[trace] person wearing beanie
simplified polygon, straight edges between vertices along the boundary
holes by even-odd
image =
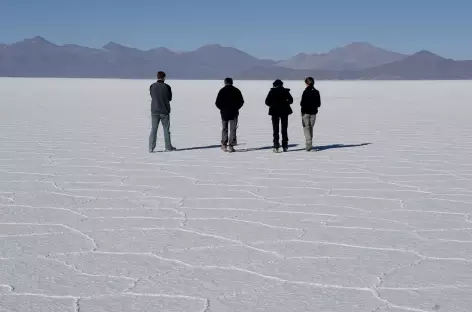
[[[239,111],[243,106],[244,102],[244,99],[240,90],[233,86],[233,78],[226,78],[224,81],[224,86],[218,93],[216,101],[216,107],[220,110],[222,123],[222,132],[221,147],[223,151],[231,152],[235,151],[234,147],[237,143],[237,130]],[[228,133],[228,127],[229,129],[229,136]]]
[[[280,131],[282,135],[282,148],[285,153],[288,149],[288,118],[293,112],[290,105],[293,103],[293,98],[290,93],[290,89],[284,88],[283,83],[280,79],[274,80],[273,86],[270,90],[266,98],[265,103],[269,108],[269,114],[272,118],[273,134],[273,144],[274,152],[279,152],[280,146]]]
[[[316,121],[316,117],[318,113],[318,110],[321,105],[320,93],[314,86],[314,79],[311,77],[307,77],[305,80],[306,88],[302,95],[300,104],[301,106],[302,124],[305,138],[306,142],[306,151],[311,151],[313,147],[313,129]]]

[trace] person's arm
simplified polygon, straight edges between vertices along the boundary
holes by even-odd
[[[170,86],[168,84],[167,86],[168,92],[168,96],[169,102],[172,101],[172,90]]]
[[[222,91],[221,89],[218,93],[215,103],[216,107],[221,110],[221,103]]]
[[[319,90],[317,93],[317,103],[318,109],[321,105],[321,98]]]
[[[268,94],[265,101],[265,104],[270,107],[272,104],[272,89]]]
[[[152,99],[152,89],[153,85],[150,85],[149,89],[149,93]]]
[[[243,107],[244,103],[244,99],[242,94],[240,90],[238,90],[238,94],[240,102],[239,109],[241,109]]]
[[[304,90],[302,94],[301,100],[300,102],[300,106],[303,108],[306,104],[306,94],[307,90]]]
[[[288,104],[292,105],[291,104],[293,103],[293,99],[292,95],[291,95],[289,90],[287,90],[287,100]]]

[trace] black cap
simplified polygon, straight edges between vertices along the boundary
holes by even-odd
[[[283,86],[283,82],[279,79],[278,79],[273,82],[273,86],[276,87]]]
[[[308,77],[305,79],[305,83],[310,86],[314,86],[314,84],[315,82],[313,77]]]

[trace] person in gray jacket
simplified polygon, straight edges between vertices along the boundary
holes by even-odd
[[[149,89],[152,100],[151,105],[152,127],[149,139],[149,152],[152,153],[156,147],[157,135],[159,124],[162,120],[163,129],[164,131],[165,149],[167,151],[174,151],[177,149],[171,144],[170,125],[170,118],[171,108],[170,103],[172,99],[172,91],[170,86],[165,83],[166,75],[162,70],[157,73],[157,81],[151,85]]]

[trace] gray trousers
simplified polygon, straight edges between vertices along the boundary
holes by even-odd
[[[316,115],[303,114],[302,118],[302,122],[306,143],[307,147],[312,147],[313,141],[313,130],[316,120]]]
[[[227,146],[227,145],[231,146],[235,146],[237,142],[236,133],[237,128],[238,124],[238,118],[236,118],[228,121],[222,120],[222,136],[221,143],[223,146]],[[228,133],[228,129],[229,131],[229,136]]]
[[[162,122],[164,133],[165,145],[165,149],[168,150],[172,149],[170,129],[170,115],[162,114],[152,114],[152,127],[149,139],[149,150],[152,151],[156,148],[157,134],[159,123]]]

